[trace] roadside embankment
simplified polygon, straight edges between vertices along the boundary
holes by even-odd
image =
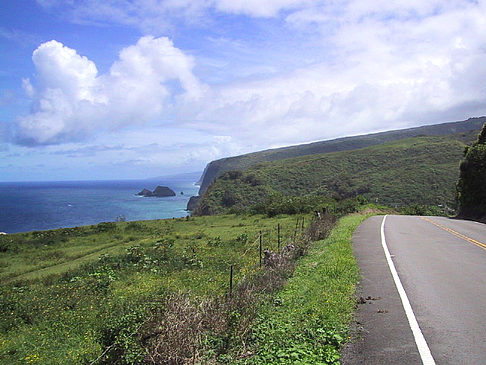
[[[337,225],[328,238],[314,243],[306,256],[301,258],[293,276],[288,282],[284,289],[279,292],[274,301],[262,310],[254,327],[250,353],[255,354],[241,362],[248,364],[283,364],[294,363],[339,364],[341,346],[346,342],[356,303],[354,295],[356,284],[359,278],[358,268],[352,251],[351,240],[352,234],[361,222],[377,213],[369,209],[362,213],[351,214],[340,219]]]

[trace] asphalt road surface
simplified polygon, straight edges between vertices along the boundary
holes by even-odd
[[[357,291],[358,298],[361,297],[351,344],[344,350],[342,363],[350,364],[486,364],[486,225],[470,221],[456,220],[439,217],[387,216],[383,231],[386,244],[382,243],[381,230],[384,216],[376,216],[368,219],[358,228],[353,237],[353,247],[361,272],[362,278]],[[394,266],[406,298],[400,296],[390,266]],[[412,313],[407,316],[404,303],[408,299]],[[384,246],[389,250],[391,265],[387,262]],[[411,328],[415,319],[418,326],[414,333]]]

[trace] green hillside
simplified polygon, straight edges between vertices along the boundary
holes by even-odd
[[[275,197],[324,196],[341,199],[361,195],[370,201],[395,207],[416,204],[454,206],[455,186],[459,172],[459,165],[466,142],[474,139],[476,132],[452,136],[434,137],[415,137],[357,150],[320,154],[258,164],[243,171],[231,171],[224,174],[213,183],[199,202],[195,214],[215,214],[231,211],[249,211],[262,204],[271,202]]]
[[[199,194],[202,195],[216,178],[228,171],[235,170],[244,170],[258,163],[285,159],[316,154],[352,150],[372,146],[407,138],[419,136],[442,136],[463,133],[467,133],[471,131],[479,132],[486,121],[486,117],[472,118],[464,121],[431,125],[406,129],[358,136],[341,138],[333,140],[318,142],[256,152],[243,155],[216,160],[209,163],[203,173],[200,180],[201,185]]]

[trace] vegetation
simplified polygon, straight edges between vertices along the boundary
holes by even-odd
[[[336,216],[367,207],[361,199],[329,204],[312,220],[313,215],[231,215],[138,222],[101,223],[95,226],[8,235],[0,237],[0,317],[0,359],[2,363],[62,363],[113,364],[166,363],[174,364],[195,363],[264,363],[273,356],[283,359],[319,359],[324,363],[333,363],[337,357],[352,307],[351,300],[356,274],[349,243],[350,234],[360,218],[345,219],[329,240],[323,241],[332,230]],[[299,304],[295,317],[303,321],[292,330],[296,337],[281,338],[280,350],[275,347],[276,332],[271,328],[287,317],[287,311]],[[327,296],[326,308],[314,308],[319,291]],[[282,328],[289,330],[294,322],[281,322]],[[322,348],[311,353],[311,344],[322,344]],[[259,254],[260,230],[262,239],[263,256]],[[265,356],[258,348],[274,349]],[[297,275],[284,287],[297,266]],[[310,250],[311,256],[298,260]]]
[[[477,219],[486,219],[486,124],[485,124],[476,142],[469,147],[466,147],[464,151],[464,159],[460,166],[460,174],[459,181],[457,185],[457,199],[459,207],[459,214],[461,217]]]
[[[465,121],[432,125],[360,136],[341,138],[332,140],[268,150],[217,160],[208,164],[201,178],[201,186],[199,194],[203,195],[212,182],[226,172],[236,170],[243,171],[250,167],[263,162],[274,161],[303,156],[341,151],[353,150],[382,144],[402,139],[419,136],[444,136],[448,135],[451,139],[461,140],[463,142],[472,142],[469,138],[470,132],[477,133],[486,121],[486,117],[479,118],[471,118]]]
[[[332,199],[339,200],[361,196],[364,200],[392,206],[396,208],[415,205],[427,206],[441,206],[441,212],[447,212],[455,203],[455,185],[457,178],[457,169],[464,146],[464,142],[448,137],[415,137],[357,150],[320,154],[258,164],[243,171],[230,171],[225,173],[210,186],[205,195],[201,198],[195,211],[197,215],[218,214],[228,212],[248,212],[271,213],[274,207],[276,212],[298,212],[309,211],[308,206],[315,205],[329,205]],[[468,139],[470,135],[463,135],[461,138]]]
[[[123,218],[98,225],[0,236],[0,363],[165,364],[203,363],[280,364],[296,363],[338,364],[340,346],[346,341],[348,327],[354,308],[353,294],[358,275],[350,244],[351,235],[358,224],[368,216],[382,211],[368,201],[400,206],[408,214],[438,214],[452,204],[456,165],[470,133],[441,137],[417,137],[395,141],[403,133],[418,133],[414,131],[381,134],[277,150],[241,159],[237,169],[223,172],[197,204],[196,213],[225,215],[126,223]],[[478,141],[466,150],[457,191],[462,214],[484,214],[486,169],[486,126]],[[315,154],[327,148],[344,151]],[[337,218],[341,218],[336,229],[332,231]],[[443,134],[453,126],[443,126]]]
[[[282,291],[260,313],[254,325],[249,354],[253,355],[239,362],[247,364],[339,364],[339,349],[348,337],[349,326],[355,307],[354,289],[359,277],[358,269],[352,252],[351,237],[357,226],[372,213],[366,214],[352,214],[341,219],[337,227],[327,239],[316,242],[305,257],[300,260],[294,275]]]
[[[272,218],[257,215],[205,217],[141,222],[103,223],[96,226],[1,236],[0,268],[2,284],[0,292],[0,358],[2,363],[118,363],[122,364],[149,363],[183,363],[189,361],[224,361],[232,356],[239,356],[242,340],[247,338],[249,325],[257,312],[256,308],[280,288],[292,272],[296,258],[304,253],[311,239],[297,239],[296,230],[301,230],[304,222],[296,224],[296,216],[279,216]],[[263,233],[263,248],[271,249],[263,263],[264,269],[260,268],[258,240],[260,229]],[[230,266],[233,266],[234,293],[229,297]],[[277,253],[277,224],[280,228],[282,251]],[[286,249],[289,240],[295,243]]]
[[[416,137],[354,150],[317,154],[255,164],[244,169],[226,171],[210,187],[197,205],[196,214],[227,214],[157,221],[102,223],[98,225],[0,236],[0,363],[167,364],[202,363],[279,364],[297,363],[338,364],[340,346],[346,341],[349,323],[355,306],[353,295],[358,275],[349,240],[356,226],[367,217],[383,210],[368,201],[400,206],[406,214],[439,214],[452,204],[456,166],[469,134],[452,137]],[[458,190],[462,212],[470,214],[484,210],[484,172],[486,127],[478,141],[466,150]],[[337,218],[341,218],[336,229],[332,230]]]

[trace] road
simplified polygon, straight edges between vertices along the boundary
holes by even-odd
[[[362,299],[358,307],[357,316],[351,344],[344,350],[342,363],[350,364],[486,364],[486,225],[470,221],[456,220],[439,217],[387,216],[383,231],[385,241],[383,245],[381,230],[384,216],[376,216],[368,219],[358,228],[353,237],[353,247],[362,276],[357,293]],[[404,291],[405,299],[401,297],[387,261],[384,246],[389,250],[390,258]],[[412,313],[407,316],[404,303],[408,298]],[[413,334],[411,327],[414,317],[418,326]],[[427,350],[431,356],[427,359]],[[420,335],[424,341],[420,343]]]

